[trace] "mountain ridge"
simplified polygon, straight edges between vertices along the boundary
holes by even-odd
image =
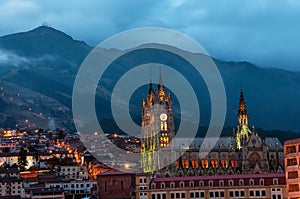
[[[22,59],[18,65],[0,58],[0,86],[6,82],[19,86],[48,97],[58,102],[59,105],[63,111],[55,110],[46,106],[45,110],[40,110],[51,117],[57,118],[57,125],[66,128],[73,128],[72,122],[71,105],[72,88],[77,71],[82,62],[88,54],[94,48],[81,41],[75,40],[70,36],[53,28],[44,26],[41,26],[30,31],[8,35],[0,37],[0,52],[11,52],[9,59],[14,56]],[[300,110],[300,106],[297,106],[297,101],[300,101],[300,72],[294,72],[282,69],[274,68],[263,68],[246,61],[234,62],[232,61],[228,62],[215,59],[214,60],[222,76],[226,90],[228,107],[225,126],[236,126],[236,114],[238,105],[239,93],[240,88],[243,88],[249,113],[250,123],[265,129],[279,129],[296,131],[300,131],[300,124],[297,124],[297,114]],[[136,97],[133,102],[136,111],[132,113],[138,124],[139,122],[140,101],[145,89],[137,92]],[[205,123],[209,122],[209,106],[203,108]],[[64,118],[65,123],[69,123],[69,127],[59,123],[60,118]],[[11,103],[5,95],[0,97],[6,103]],[[204,91],[202,97],[205,98],[209,95]],[[101,103],[108,103],[104,99],[100,99]],[[102,92],[96,95],[101,98]],[[0,110],[4,106],[1,101]],[[9,113],[1,113],[12,117]],[[206,100],[203,104],[210,104]],[[113,72],[109,78],[113,78]],[[14,92],[8,95],[16,95]]]

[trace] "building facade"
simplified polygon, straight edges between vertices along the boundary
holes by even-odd
[[[24,187],[24,185],[22,180],[20,177],[20,173],[18,169],[16,168],[4,168],[0,169],[0,196],[20,196],[21,192]]]
[[[274,173],[272,174],[242,174],[226,175],[204,176],[195,176],[152,178],[149,183],[143,183],[149,179],[146,175],[137,175],[136,198],[139,199],[219,199],[242,198],[249,199],[247,198],[272,199],[286,199],[285,173]]]
[[[130,199],[134,197],[135,195],[135,186],[136,188],[135,174],[112,169],[104,173],[98,175],[97,177],[99,198],[104,199]]]
[[[214,137],[204,139],[199,137],[193,138],[178,138],[174,139],[175,135],[173,114],[172,109],[172,100],[170,94],[166,96],[161,76],[156,90],[154,91],[152,87],[152,83],[150,83],[148,94],[146,100],[143,100],[142,107],[142,142],[141,140],[142,165],[143,171],[147,173],[153,173],[164,176],[187,176],[210,175],[239,174],[253,174],[280,173],[284,172],[284,160],[283,147],[278,138],[273,137],[264,138],[260,137],[253,127],[249,129],[248,113],[243,91],[240,92],[240,99],[237,114],[237,126],[234,130],[234,135],[227,137],[214,138]],[[167,155],[175,154],[178,158],[175,163],[170,163],[158,152],[166,147],[172,152]]]
[[[300,138],[296,139],[285,141],[284,146],[285,163],[286,183],[288,191],[288,199],[299,199],[300,197],[300,173],[299,175],[300,167]]]
[[[170,151],[174,145],[174,139],[175,134],[173,113],[172,104],[172,97],[170,93],[166,94],[165,88],[163,84],[162,77],[160,72],[159,82],[155,91],[151,81],[149,89],[146,99],[142,101],[142,129],[141,154],[142,158],[141,162],[143,171],[149,173],[153,173],[161,169],[167,165],[170,164],[170,160],[166,154],[166,152]],[[160,149],[165,149],[164,152]]]

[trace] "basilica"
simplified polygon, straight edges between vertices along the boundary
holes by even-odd
[[[204,138],[199,137],[193,138],[175,138],[175,131],[172,104],[172,97],[170,93],[167,94],[160,73],[159,82],[155,90],[150,82],[148,94],[142,103],[142,127],[141,150],[141,167],[145,173],[149,173],[166,176],[185,176],[208,175],[240,174],[273,173],[283,172],[284,164],[283,147],[278,138],[268,137],[264,138],[259,136],[254,127],[249,128],[247,109],[242,89],[240,92],[240,99],[237,114],[237,126],[234,130],[234,135],[228,137],[212,138],[206,138],[204,143]],[[169,154],[164,156],[161,153],[161,149],[170,150]],[[174,161],[170,160],[172,155],[179,157]],[[200,153],[200,149],[208,151],[206,153]]]

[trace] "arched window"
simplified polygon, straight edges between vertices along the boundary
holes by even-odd
[[[175,182],[171,182],[170,185],[171,188],[175,188]]]
[[[205,168],[205,160],[201,160],[201,164],[202,168]]]
[[[225,160],[221,160],[221,167],[224,168],[225,168]]]
[[[185,168],[189,168],[189,161],[187,160],[185,160]]]
[[[199,187],[204,187],[204,182],[202,181],[199,182]]]
[[[192,168],[195,168],[195,160],[192,160]]]
[[[208,168],[209,166],[208,160],[205,160],[205,168]]]
[[[184,188],[184,182],[180,182],[180,188]]]
[[[190,181],[189,184],[189,185],[191,188],[194,187],[194,181]]]
[[[199,164],[198,160],[195,160],[195,168],[199,168]]]
[[[230,164],[233,169],[235,166],[235,161],[233,160],[230,161],[231,164]]]

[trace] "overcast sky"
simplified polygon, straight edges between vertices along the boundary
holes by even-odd
[[[300,56],[300,1],[296,0],[183,0],[151,0],[147,1],[137,0],[91,0],[87,1],[71,0],[0,0],[0,36],[32,29],[44,22],[48,23],[53,27],[71,35],[74,39],[86,41],[89,45],[96,45],[108,37],[116,33],[133,28],[151,26],[169,28],[182,32],[198,41],[212,56],[223,60],[242,61],[248,61],[264,67],[274,67],[300,71],[300,65],[298,60]]]

